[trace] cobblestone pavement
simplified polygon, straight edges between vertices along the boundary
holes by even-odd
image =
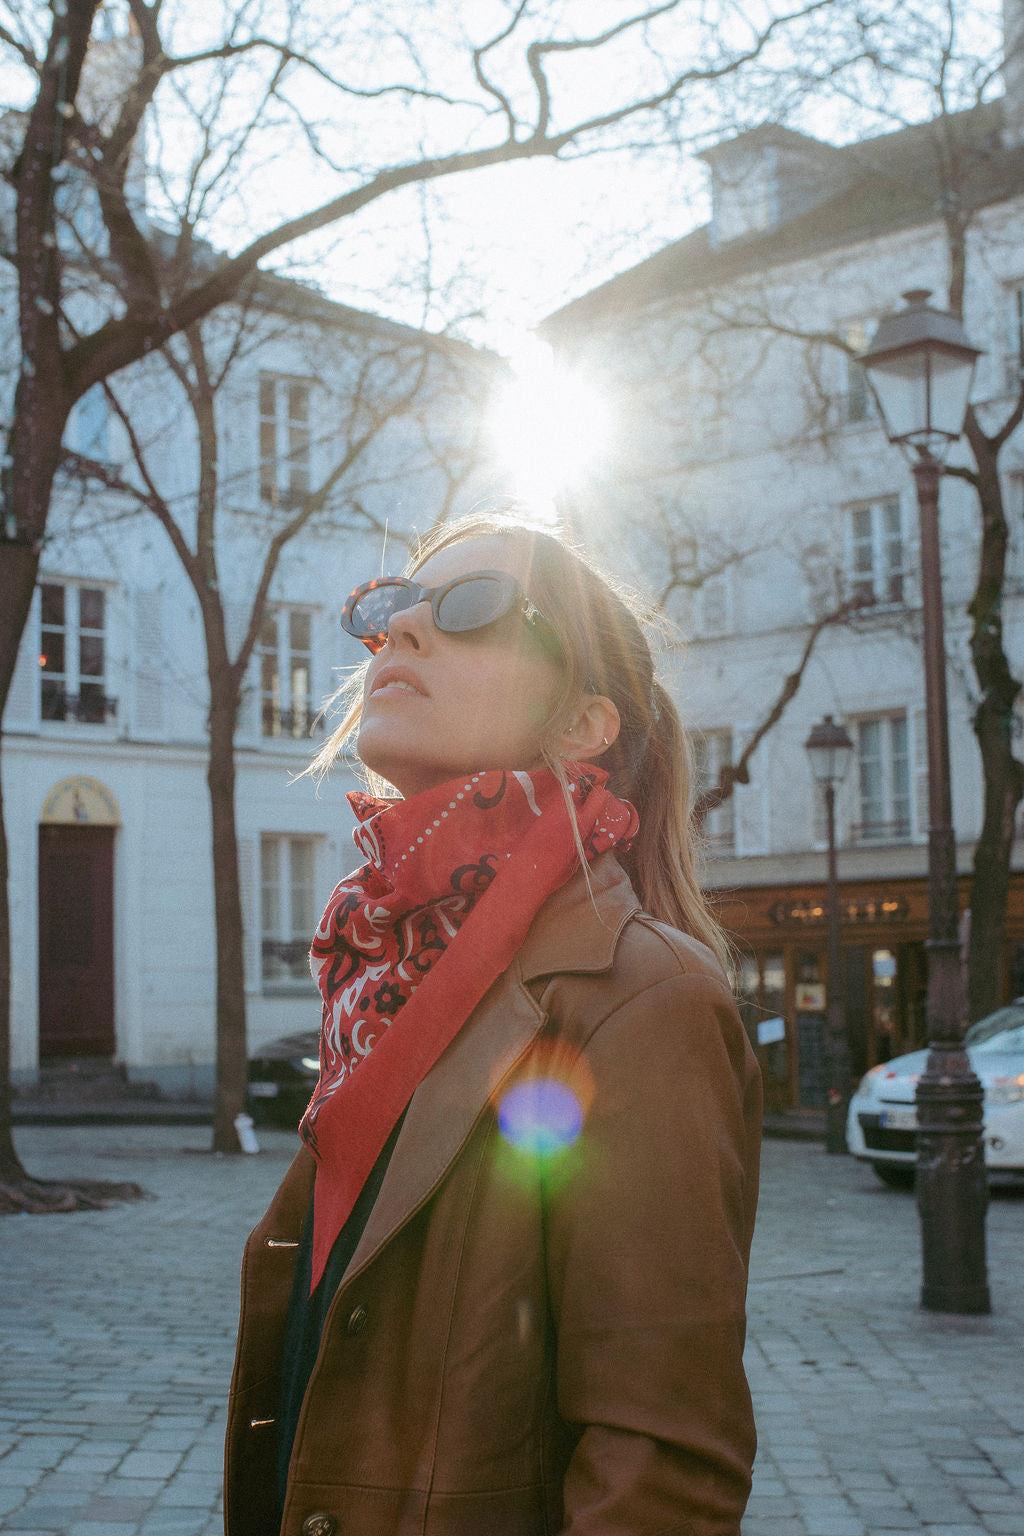
[[[232,1354],[240,1246],[286,1166],[294,1137],[261,1131],[261,1156],[218,1160],[205,1153],[208,1131],[187,1126],[22,1127],[16,1141],[32,1172],[137,1179],[157,1198],[100,1212],[0,1220],[0,1530],[27,1536],[210,1536],[220,1532],[219,1495],[224,1399]],[[752,1271],[749,1369],[762,1442],[743,1536],[871,1536],[918,1530],[933,1536],[1024,1536],[1024,1191],[997,1194],[990,1205],[987,1243],[995,1313],[982,1319],[940,1317],[919,1310],[919,1235],[914,1197],[878,1186],[871,1172],[808,1143],[766,1142],[762,1207]]]

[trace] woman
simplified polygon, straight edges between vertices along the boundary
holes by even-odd
[[[245,1252],[240,1332],[227,1438],[226,1528],[230,1536],[633,1536],[735,1536],[746,1501],[756,1440],[742,1361],[746,1270],[756,1198],[760,1079],[720,965],[721,940],[696,888],[687,813],[686,741],[637,619],[603,579],[554,535],[475,516],[434,535],[405,579],[364,583],[348,601],[342,623],[371,649],[359,699],[312,766],[324,771],[355,727],[362,764],[402,798],[352,797],[365,864],[336,889],[314,938],[311,962],[324,1002],[320,1081],[302,1123],[303,1146]]]

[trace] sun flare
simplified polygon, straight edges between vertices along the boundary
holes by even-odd
[[[513,376],[498,395],[490,412],[489,433],[495,457],[512,480],[515,495],[541,513],[553,516],[556,497],[598,467],[608,448],[613,419],[607,402],[591,380],[557,364],[549,346],[531,337],[511,358]]]

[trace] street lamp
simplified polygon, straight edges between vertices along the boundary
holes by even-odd
[[[929,790],[929,914],[927,1016],[929,1055],[917,1088],[917,1189],[923,1253],[922,1306],[934,1311],[986,1314],[990,1309],[985,1252],[986,1183],[982,1134],[982,1089],[963,1048],[966,1014],[960,965],[955,843],[952,826],[942,585],[937,502],[943,455],[961,434],[978,350],[970,344],[959,317],[928,305],[929,290],[905,292],[906,307],[881,319],[868,351],[861,355],[890,440],[900,446],[911,460],[919,507]]]
[[[828,856],[827,909],[828,952],[827,957],[827,1000],[826,1069],[827,1075],[826,1152],[834,1155],[846,1152],[845,1124],[850,1088],[850,1055],[842,997],[840,926],[836,846],[835,801],[836,787],[845,779],[854,746],[844,726],[836,723],[830,714],[813,727],[805,744],[814,779],[823,788],[826,811]]]

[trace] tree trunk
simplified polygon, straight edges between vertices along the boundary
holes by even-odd
[[[10,1059],[10,1021],[11,943],[8,879],[8,848],[5,829],[2,784],[0,780],[0,1184],[23,1184],[27,1176],[14,1149],[11,1119]]]
[[[1007,528],[998,469],[998,449],[981,431],[971,412],[965,427],[977,467],[977,489],[981,519],[981,541],[977,587],[968,611],[972,621],[970,647],[981,699],[973,721],[982,761],[984,780],[984,809],[982,829],[976,846],[972,881],[968,971],[968,1014],[972,1022],[995,1010],[1002,1001],[1007,904],[1016,808],[1024,795],[1024,765],[1012,754],[1013,707],[1021,686],[1012,673],[1004,649],[1001,607],[1005,576]]]
[[[240,1150],[234,1119],[244,1109],[247,1083],[247,1043],[242,921],[235,808],[234,738],[239,691],[231,668],[223,670],[211,661],[210,755],[207,774],[211,806],[216,948],[216,1092],[212,1150],[233,1154]]]

